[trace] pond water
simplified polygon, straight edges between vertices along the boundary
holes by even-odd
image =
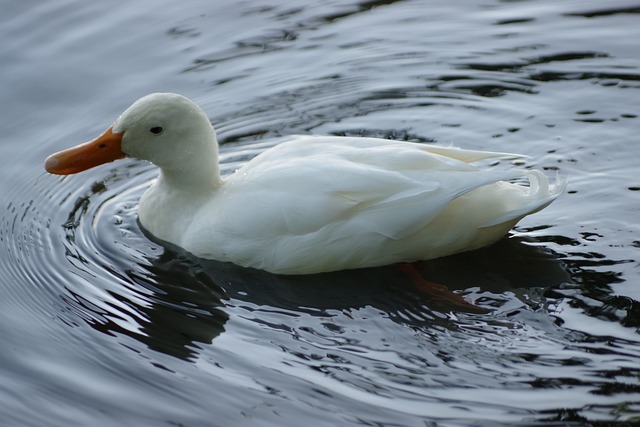
[[[286,0],[101,2],[5,1],[0,19],[2,100],[0,111],[2,169],[0,233],[0,422],[3,426],[295,426],[364,426],[637,425],[640,421],[640,149],[640,5],[637,1],[553,0],[496,1],[344,0],[290,2]],[[523,220],[509,236],[490,248],[417,265],[424,275],[468,296],[491,312],[484,314],[454,312],[425,299],[393,268],[289,278],[196,259],[173,248],[163,248],[145,236],[136,221],[136,201],[157,174],[147,163],[128,159],[65,178],[44,174],[43,161],[48,154],[97,136],[136,98],[155,91],[181,92],[201,104],[218,130],[225,174],[273,144],[270,138],[290,134],[364,135],[527,154],[517,167],[534,167],[569,177],[568,192],[545,210]],[[486,167],[512,167],[507,160]]]

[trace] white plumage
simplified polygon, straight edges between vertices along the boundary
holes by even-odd
[[[177,94],[152,94],[137,101],[122,114],[108,132],[121,142],[121,153],[154,162],[161,170],[159,178],[142,197],[139,206],[139,219],[144,228],[159,239],[175,244],[200,257],[224,261],[281,274],[307,274],[431,259],[485,246],[501,238],[522,218],[547,206],[564,190],[564,180],[551,187],[542,172],[535,170],[480,170],[469,162],[495,157],[515,157],[510,154],[483,152],[372,138],[295,136],[257,156],[227,178],[220,178],[215,134],[207,117],[194,103]],[[65,160],[61,152],[47,159],[47,169],[54,173],[74,173],[61,171]]]

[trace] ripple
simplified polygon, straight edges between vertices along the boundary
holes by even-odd
[[[42,210],[52,213],[45,216],[29,202],[14,209],[13,228],[18,224],[24,228],[25,238],[32,239],[34,235],[46,237],[47,241],[34,247],[39,251],[25,258],[15,274],[24,276],[39,275],[32,279],[48,286],[48,292],[56,295],[60,302],[58,317],[69,326],[84,323],[104,333],[129,336],[158,351],[190,360],[222,332],[229,317],[227,311],[235,306],[249,312],[241,316],[267,326],[273,324],[268,318],[275,313],[287,313],[288,317],[310,312],[313,316],[333,317],[329,313],[375,306],[391,320],[405,325],[454,327],[445,313],[426,305],[393,268],[300,278],[283,278],[265,273],[194,259],[177,249],[163,248],[147,238],[137,224],[135,209],[139,198],[155,175],[154,169],[138,162],[125,162],[105,175],[102,168],[90,173],[86,185],[78,185],[81,177],[50,179],[43,188]],[[222,169],[228,173],[277,141],[259,143],[225,143],[221,153]],[[424,264],[455,287],[457,282],[451,271],[463,258],[468,263],[484,263],[485,252],[479,251],[470,258],[464,254],[456,260],[441,260]],[[483,295],[483,301],[498,308],[506,303],[499,298]],[[28,224],[48,218],[46,234]],[[30,304],[30,310],[43,310],[47,300],[41,297]],[[527,247],[516,243],[515,250],[527,252]],[[19,246],[21,238],[13,242]]]
[[[201,3],[195,8],[165,4],[155,10],[78,8],[73,2],[24,14],[8,29],[38,28],[37,37],[26,37],[9,52],[11,98],[8,131],[14,143],[1,146],[10,163],[3,192],[5,211],[0,221],[3,339],[2,362],[4,415],[16,425],[120,424],[153,425],[199,425],[218,418],[229,424],[292,425],[300,419],[312,419],[319,425],[546,425],[636,421],[639,409],[637,254],[637,177],[633,145],[639,70],[634,36],[636,5],[603,8],[595,2],[496,2],[464,10],[452,2],[434,3],[425,15],[424,5],[414,1],[376,1],[347,4],[311,3],[294,7],[277,0],[268,6],[241,2],[230,7]],[[223,174],[229,174],[287,134],[308,133],[381,137],[529,154],[533,158],[518,165],[554,170],[571,177],[571,191],[491,248],[416,265],[422,274],[490,310],[486,315],[461,312],[429,300],[393,267],[306,277],[284,277],[191,257],[177,248],[160,245],[141,231],[136,216],[137,201],[157,173],[145,163],[126,161],[65,178],[39,175],[48,140],[81,132],[78,120],[109,118],[140,92],[160,89],[189,92],[211,116],[220,136]],[[101,45],[103,38],[143,16],[146,22],[127,43]],[[97,59],[115,55],[123,59],[106,70]],[[99,101],[78,112],[86,94],[98,94]],[[52,83],[43,89],[38,82],[46,71]],[[25,162],[26,143],[37,151]]]
[[[558,255],[535,245],[545,240],[544,236],[532,245],[522,238],[505,239],[494,246],[470,253],[423,263],[419,267],[425,276],[463,292],[483,306],[492,308],[491,316],[457,313],[426,300],[393,267],[304,277],[282,277],[217,262],[198,260],[176,248],[160,246],[147,238],[137,224],[135,207],[156,173],[151,166],[129,161],[112,170],[99,169],[84,177],[42,180],[41,201],[9,205],[11,217],[5,220],[0,237],[11,239],[10,253],[26,253],[12,273],[40,284],[21,307],[33,311],[46,309],[42,291],[58,300],[57,318],[72,329],[88,325],[164,371],[175,372],[179,366],[161,360],[154,353],[202,365],[221,358],[227,371],[221,380],[254,383],[254,354],[264,354],[263,369],[278,375],[278,380],[263,371],[258,384],[268,390],[287,384],[284,395],[311,410],[310,396],[319,396],[328,408],[340,401],[384,417],[380,411],[390,411],[401,419],[430,415],[434,408],[453,410],[463,404],[474,415],[480,410],[499,415],[508,407],[512,422],[549,406],[542,399],[521,400],[532,388],[553,393],[556,399],[568,399],[563,390],[571,386],[575,402],[597,402],[596,396],[636,392],[632,385],[625,388],[620,378],[632,378],[637,372],[630,366],[618,372],[610,368],[619,358],[636,358],[635,343],[627,333],[618,337],[619,348],[595,355],[593,339],[575,325],[581,311],[591,318],[635,326],[635,300],[611,297],[610,291],[593,294],[595,281],[609,287],[616,273],[588,269],[618,265],[602,255],[573,252]],[[230,137],[221,149],[222,170],[227,174],[278,141],[273,140],[257,142]],[[102,367],[115,362],[109,354],[94,361]],[[215,344],[218,340],[236,342],[221,353]],[[566,245],[573,248],[597,235],[592,233]],[[528,232],[547,232],[551,226],[537,226]],[[518,393],[517,401],[504,394],[505,388]],[[549,241],[565,245],[564,236],[551,237]],[[234,133],[223,126],[222,139]],[[585,286],[566,284],[583,279]],[[311,390],[296,395],[296,388]]]
[[[601,9],[587,12],[577,12],[564,14],[567,16],[576,16],[580,17],[589,18],[605,17],[620,14],[640,14],[640,7],[622,7],[618,8]]]

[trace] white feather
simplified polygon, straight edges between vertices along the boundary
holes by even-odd
[[[190,101],[175,94],[153,94],[136,102],[116,122],[113,129],[124,132],[123,149],[128,154],[150,160],[161,166],[161,177],[140,201],[139,216],[142,226],[158,238],[178,245],[198,256],[284,274],[315,273],[435,258],[485,246],[498,240],[521,218],[548,205],[565,189],[564,180],[551,187],[540,171],[498,170],[480,170],[469,162],[496,157],[523,157],[513,154],[473,151],[447,147],[372,138],[295,136],[256,157],[223,181],[219,175],[215,135],[204,113]],[[144,131],[159,124],[165,131],[159,138]],[[512,181],[528,178],[529,186]]]

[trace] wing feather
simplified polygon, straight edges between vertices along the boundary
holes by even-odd
[[[342,239],[368,232],[384,236],[389,239],[403,239],[425,226],[440,214],[453,200],[475,189],[492,183],[522,177],[522,171],[481,171],[467,162],[485,158],[510,156],[505,153],[487,153],[415,143],[398,142],[372,138],[346,139],[339,137],[299,137],[294,140],[280,145],[253,160],[235,173],[230,182],[240,187],[235,192],[253,192],[253,196],[241,199],[261,201],[259,208],[247,210],[252,213],[258,212],[267,221],[276,225],[274,218],[280,218],[280,230],[296,235],[313,233],[328,226]],[[268,188],[270,201],[264,201],[261,194]],[[254,217],[253,221],[260,221],[259,217]],[[261,187],[251,187],[259,183]]]

